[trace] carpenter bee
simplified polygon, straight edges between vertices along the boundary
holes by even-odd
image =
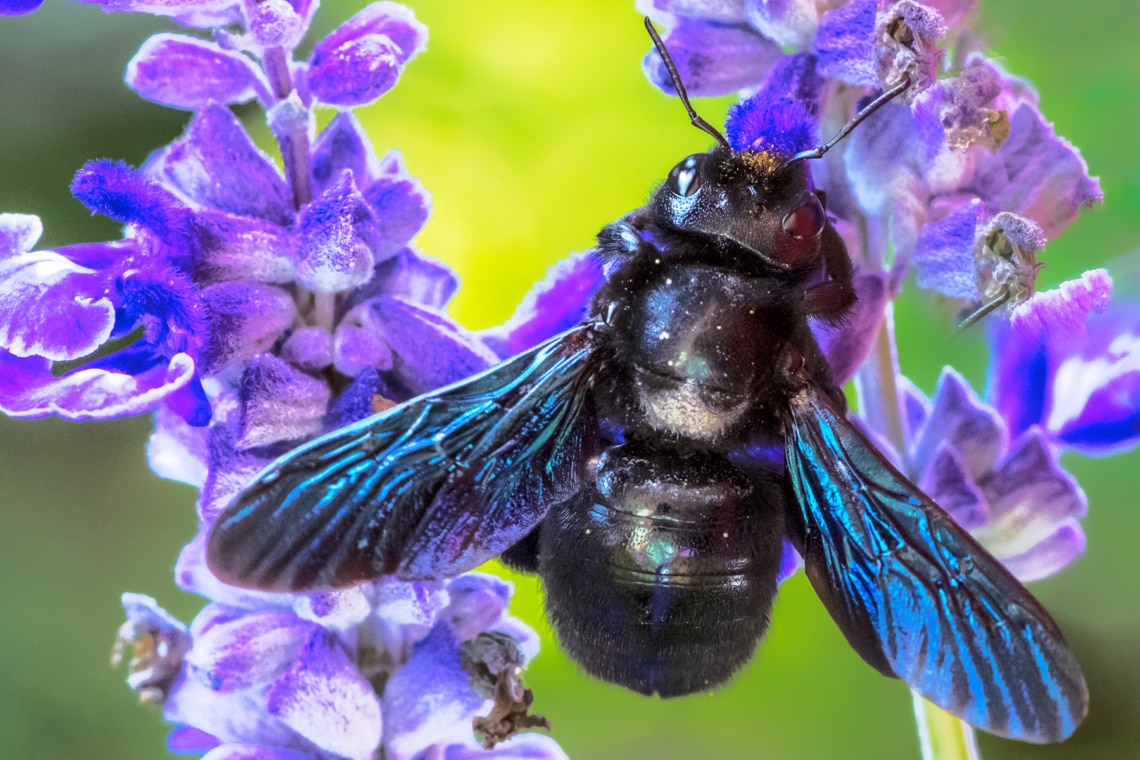
[[[886,459],[845,416],[846,403],[809,328],[809,319],[840,320],[855,302],[851,260],[812,184],[807,159],[817,158],[877,107],[906,88],[905,81],[864,108],[831,143],[791,155],[768,149],[737,149],[694,112],[658,35],[646,22],[694,124],[718,139],[718,146],[678,162],[648,205],[603,228],[596,251],[607,275],[585,322],[472,378],[416,398],[303,445],[270,465],[230,505],[214,525],[208,547],[210,568],[227,583],[276,591],[331,589],[390,575],[407,580],[437,579],[467,571],[494,557],[542,577],[549,616],[563,647],[587,672],[640,693],[674,697],[720,686],[750,659],[768,624],[786,536],[802,556],[808,578],[852,646],[869,664],[969,723],[996,734],[1038,743],[1069,736],[1087,711],[1087,691],[1078,665],[1048,613],[1012,575]]]

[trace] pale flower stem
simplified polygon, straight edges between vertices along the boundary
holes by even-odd
[[[929,702],[917,693],[912,693],[914,709],[922,756],[922,760],[979,760],[980,756],[978,752],[973,728]]]
[[[905,465],[908,459],[905,435],[902,422],[897,381],[899,370],[893,318],[893,302],[888,302],[873,350],[854,377],[860,414],[869,425],[888,439],[899,453]],[[937,707],[916,693],[913,697],[920,746],[923,760],[979,760],[973,729],[962,721]]]

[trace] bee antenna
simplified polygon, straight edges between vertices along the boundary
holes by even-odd
[[[732,149],[726,138],[714,127],[698,115],[690,102],[679,73],[660,36],[654,27],[649,17],[647,15],[643,21],[657,51],[661,57],[672,81],[673,85],[684,105],[690,117],[692,125],[711,135],[722,145],[732,151]]]
[[[824,144],[815,148],[797,153],[777,168],[777,172],[797,161],[819,159],[852,131],[856,127],[881,107],[905,91],[912,84],[909,75],[895,86],[881,94],[856,114],[852,119],[847,122],[831,140]]]

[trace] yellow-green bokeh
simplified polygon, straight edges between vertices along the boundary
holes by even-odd
[[[505,319],[530,284],[566,252],[588,248],[598,228],[644,202],[655,182],[684,154],[705,148],[708,139],[690,127],[678,102],[653,91],[639,71],[648,44],[631,0],[594,0],[560,3],[430,1],[410,3],[431,29],[428,52],[412,63],[395,91],[359,113],[380,152],[396,147],[434,195],[434,214],[417,242],[424,251],[448,261],[465,279],[451,313],[474,328]],[[194,533],[193,490],[156,479],[145,467],[146,420],[87,425],[0,420],[0,755],[7,757],[160,758],[165,725],[138,705],[106,662],[123,589],[148,592],[186,619],[201,603],[175,590],[170,573],[179,547]],[[688,758],[870,759],[918,757],[907,691],[870,670],[848,648],[801,577],[784,585],[771,630],[752,664],[725,690],[678,700],[645,699],[588,679],[560,654],[542,617],[539,584],[523,577],[517,581],[516,611],[544,634],[544,650],[528,672],[539,710],[552,718],[555,736],[574,758]],[[0,18],[0,210],[42,213],[48,246],[115,235],[114,225],[91,218],[65,191],[69,177],[86,158],[107,156],[135,162],[179,132],[186,116],[140,102],[120,82],[121,69],[146,34],[169,25],[50,0],[42,11],[22,19]],[[1033,78],[1056,129],[1081,147],[1109,197],[1048,249],[1050,285],[1140,246],[1140,47],[1132,42],[1140,13],[1111,0],[991,0],[980,8],[978,26],[1011,71]],[[1089,494],[1088,554],[1060,576],[1034,586],[1072,640],[1092,688],[1092,715],[1070,745],[1037,748],[983,737],[984,758],[1131,758],[1140,750],[1140,610],[1133,576],[1140,525],[1131,478],[1139,461],[1135,454],[1112,460],[1066,460]],[[929,391],[942,364],[950,361],[981,382],[985,347],[979,334],[951,342],[946,305],[913,290],[896,314],[903,368]],[[357,10],[348,2],[328,2],[318,16],[325,30]],[[697,102],[708,121],[720,122],[731,98]]]

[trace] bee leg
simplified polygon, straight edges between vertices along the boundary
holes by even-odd
[[[853,265],[843,245],[830,245],[825,243],[822,248],[827,279],[807,289],[805,296],[809,315],[826,321],[837,320],[844,316],[855,302],[857,297],[853,284]],[[830,226],[824,233],[825,236],[838,235]]]

